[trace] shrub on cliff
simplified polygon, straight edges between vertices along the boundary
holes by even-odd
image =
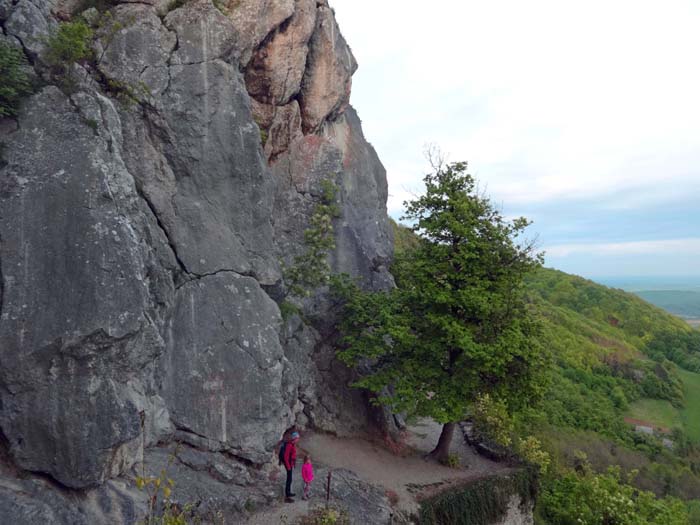
[[[22,98],[31,92],[31,84],[28,76],[24,68],[26,61],[23,52],[19,49],[0,41],[0,117],[12,116],[16,114],[20,102]]]
[[[299,297],[308,296],[317,287],[328,284],[331,270],[328,260],[328,255],[335,247],[333,220],[339,217],[340,211],[336,202],[337,196],[337,187],[331,179],[321,180],[320,195],[312,213],[309,226],[304,232],[304,252],[294,258],[293,266],[285,270],[285,279],[289,290],[292,295]]]
[[[56,72],[63,73],[73,64],[92,57],[91,41],[93,36],[93,31],[84,20],[79,19],[75,21],[61,23],[58,29],[48,40],[47,45],[47,49],[45,58],[47,62]]]

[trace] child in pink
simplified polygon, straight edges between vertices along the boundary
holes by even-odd
[[[310,496],[310,485],[314,478],[313,468],[309,454],[304,457],[304,462],[302,468],[302,477],[304,482],[303,495],[302,499],[308,500]]]

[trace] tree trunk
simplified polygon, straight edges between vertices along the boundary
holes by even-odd
[[[447,463],[449,458],[450,448],[456,424],[457,423],[451,422],[443,425],[442,431],[437,444],[435,448],[430,452],[429,456],[441,463]]]

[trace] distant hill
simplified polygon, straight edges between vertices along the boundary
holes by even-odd
[[[633,293],[601,285],[587,279],[556,270],[544,268],[528,279],[529,289],[553,306],[565,308],[597,324],[602,323],[617,329],[615,333],[633,343],[641,343],[640,339],[662,330],[672,329],[687,330],[687,326],[654,303],[650,304]]]
[[[650,303],[655,305],[671,313],[687,319],[700,319],[700,292],[694,291],[672,290],[652,290],[635,292],[639,296]]]

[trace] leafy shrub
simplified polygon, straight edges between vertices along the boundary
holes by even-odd
[[[444,463],[444,465],[450,468],[459,468],[461,465],[461,461],[458,454],[454,453],[449,453]]]
[[[619,468],[611,467],[605,474],[595,474],[585,467],[580,473],[570,472],[558,479],[550,481],[543,491],[539,501],[541,515],[552,525],[566,525],[574,523],[585,525],[654,525],[658,524],[671,525],[686,525],[688,521],[688,510],[682,502],[675,498],[656,498],[652,492],[638,490],[622,480]]]
[[[224,14],[228,14],[228,9],[224,0],[213,0],[213,4],[220,12]]]
[[[541,442],[536,438],[532,436],[529,436],[525,438],[519,438],[517,443],[516,450],[519,456],[529,463],[536,466],[540,471],[543,474],[548,471],[551,460],[550,454],[543,450]]]
[[[173,480],[168,478],[165,470],[162,470],[158,477],[148,476],[140,476],[136,478],[136,485],[138,489],[147,493],[149,505],[148,513],[143,523],[145,525],[187,525],[187,516],[191,509],[187,507],[184,509],[180,509],[172,502],[170,498],[172,490],[175,484]]]
[[[511,434],[513,431],[513,423],[506,404],[503,400],[493,398],[490,394],[486,394],[480,395],[472,406],[472,418],[477,430],[488,439],[503,447],[507,447],[511,445],[512,441]]]
[[[27,74],[22,67],[26,65],[25,56],[21,50],[0,41],[0,117],[15,116],[20,102],[23,97],[31,93],[31,85]]]
[[[344,510],[336,508],[328,508],[318,507],[310,512],[307,516],[302,517],[299,521],[300,525],[349,525],[350,521],[348,515]]]
[[[700,500],[694,500],[688,503],[689,521],[689,525],[700,525]]]
[[[288,319],[295,315],[301,315],[301,309],[294,304],[290,302],[285,300],[279,306],[281,315],[284,321]]]
[[[49,39],[47,43],[46,61],[52,68],[58,72],[65,72],[69,66],[80,61],[88,59],[92,56],[91,40],[93,36],[93,32],[86,22],[80,19],[72,22],[65,22],[61,23],[58,29]]]

